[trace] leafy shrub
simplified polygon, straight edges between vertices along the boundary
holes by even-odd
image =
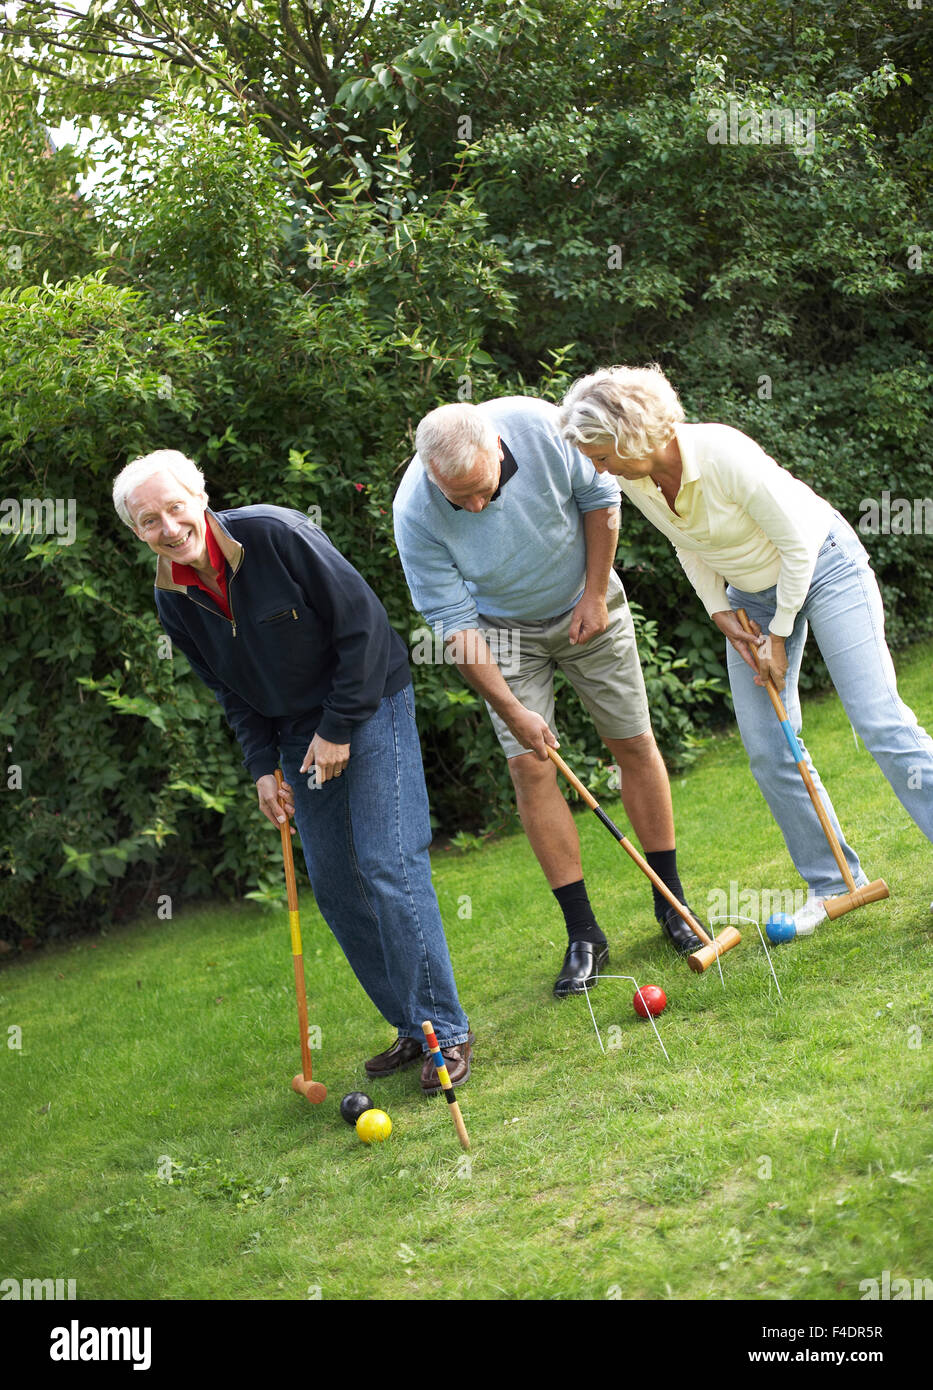
[[[392,543],[391,504],[419,416],[443,400],[526,392],[556,400],[577,373],[611,361],[659,359],[679,389],[690,419],[723,421],[743,429],[856,523],[882,490],[915,499],[932,495],[928,288],[906,253],[931,249],[924,215],[931,130],[928,108],[885,56],[889,38],[920,79],[929,67],[927,47],[902,43],[907,11],[875,17],[857,6],[811,7],[805,33],[767,0],[758,29],[729,25],[702,3],[625,12],[564,0],[540,12],[524,5],[469,26],[416,4],[378,10],[370,31],[397,59],[373,63],[364,38],[343,64],[339,102],[275,77],[290,114],[282,129],[249,119],[250,84],[185,77],[187,99],[144,78],[158,118],[123,143],[133,179],[101,181],[91,203],[75,194],[86,160],[48,149],[21,73],[0,67],[0,196],[0,468],[10,497],[75,500],[74,544],[44,535],[0,535],[0,732],[6,747],[6,791],[0,810],[0,938],[46,937],[221,891],[272,900],[282,889],[277,847],[214,699],[164,645],[151,600],[153,558],[113,516],[109,481],[130,456],[176,446],[200,461],[216,508],[260,500],[309,509],[376,590],[403,637],[418,625]],[[690,761],[702,729],[729,716],[720,639],[686,582],[667,541],[624,506],[617,563],[633,607],[657,737],[673,769]],[[437,826],[463,843],[514,816],[509,776],[481,701],[443,664],[414,667],[427,779]],[[865,534],[883,586],[893,643],[933,630],[933,537]],[[814,150],[709,147],[706,110],[732,100],[814,108],[819,132]],[[558,681],[562,743],[569,762],[601,794],[612,790],[606,754],[575,697]],[[101,81],[81,94],[120,132],[119,85]],[[287,143],[305,99],[315,152]],[[455,134],[459,109],[472,111],[477,136],[469,146]],[[94,56],[92,77],[106,77],[107,53]],[[845,50],[856,15],[860,51]],[[804,683],[824,679],[808,659]]]

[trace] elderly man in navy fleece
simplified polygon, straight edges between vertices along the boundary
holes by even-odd
[[[379,1078],[421,1061],[421,1088],[428,1093],[441,1089],[420,1025],[431,1018],[453,1083],[462,1083],[469,1076],[473,1036],[460,1004],[430,870],[430,823],[407,652],[374,592],[321,531],[301,512],[268,504],[211,512],[201,470],[181,453],[164,449],[128,464],[114,481],[114,505],[122,520],[158,556],[154,597],[162,626],[218,700],[242,748],[245,765],[257,788],[260,809],[276,827],[294,815],[316,901],[365,992],[398,1034],[390,1048],[364,1063],[368,1077]],[[281,763],[287,785],[278,791],[273,770]]]
[[[396,540],[415,607],[455,645],[452,655],[462,675],[485,699],[514,784],[522,825],[565,919],[569,943],[553,992],[559,998],[591,988],[608,962],[608,942],[594,916],[584,882],[577,832],[544,745],[558,746],[554,731],[554,672],[562,670],[584,704],[621,771],[621,798],[650,865],[682,903],[685,897],[677,866],[668,775],[653,735],[630,611],[613,563],[618,536],[619,493],[615,480],[599,476],[590,461],[561,437],[557,407],[530,397],[505,397],[480,404],[446,404],[429,413],[417,427],[416,449],[393,502]],[[668,941],[683,954],[702,944],[654,888],[654,913]]]

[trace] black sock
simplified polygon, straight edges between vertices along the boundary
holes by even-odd
[[[586,941],[596,944],[602,944],[607,941],[597,923],[590,904],[583,879],[576,882],[552,890],[563,913],[570,941]]]
[[[648,864],[662,880],[674,896],[683,904],[685,903],[684,890],[678,873],[676,859],[676,849],[665,851],[645,852],[645,858]],[[658,923],[663,923],[666,911],[670,905],[652,883],[655,916]]]

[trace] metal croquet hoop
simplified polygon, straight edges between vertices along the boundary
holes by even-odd
[[[759,921],[753,918],[736,914],[710,917],[710,926],[715,923],[736,922],[751,924],[755,926],[762,944],[770,971],[776,987],[778,996],[783,999],[783,994],[774,967],[770,951]],[[720,969],[720,978],[724,990],[725,983]]]
[[[645,1008],[646,1017],[651,1024],[658,1042],[667,1061],[671,1062],[669,1056],[660,1037],[657,1027],[654,1021],[654,1017],[650,1011],[635,977],[624,975],[611,975],[599,974],[600,983],[606,980],[629,980],[634,984],[637,995],[641,998]],[[589,991],[584,980],[583,985],[589,1009],[601,1050],[605,1056],[606,1050],[602,1041],[589,996]]]

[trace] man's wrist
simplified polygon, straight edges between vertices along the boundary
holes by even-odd
[[[511,692],[495,704],[496,712],[505,722],[511,722],[524,711],[524,706]]]
[[[525,712],[525,708],[505,682],[505,692],[498,691],[485,693],[483,697],[496,714],[509,726]]]

